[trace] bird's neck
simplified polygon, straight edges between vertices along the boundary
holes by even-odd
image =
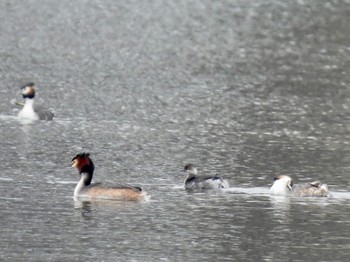
[[[195,178],[196,176],[196,174],[192,172],[188,173],[185,180],[185,185],[188,181],[189,182]]]
[[[27,98],[25,100],[24,108],[33,108],[34,100],[35,99]]]
[[[270,191],[277,195],[286,195],[291,193],[291,190],[284,184],[286,183],[279,182],[277,181],[276,183],[275,181],[270,189]]]
[[[77,196],[80,192],[82,190],[86,187],[90,185],[92,180],[93,173],[89,173],[86,172],[82,173],[81,174],[81,178],[76,187],[74,191],[74,196]]]
[[[35,113],[33,105],[35,100],[27,98],[25,99],[25,103],[22,110],[19,113],[19,117],[25,119],[38,120],[39,118],[37,114]]]

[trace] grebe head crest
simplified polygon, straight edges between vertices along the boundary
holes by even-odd
[[[29,82],[27,83],[20,88],[23,90],[22,93],[23,98],[31,98],[31,99],[35,97],[35,93],[34,84],[33,82]]]
[[[83,152],[76,155],[72,160],[71,166],[77,168],[80,174],[84,172],[92,173],[94,169],[94,165],[92,161],[89,156],[91,155],[88,153]]]

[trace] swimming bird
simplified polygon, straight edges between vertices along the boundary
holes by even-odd
[[[217,175],[213,176],[197,176],[198,171],[196,167],[193,166],[195,165],[190,164],[186,164],[183,171],[187,172],[187,176],[184,182],[185,188],[190,190],[197,189],[222,189],[229,188],[229,186],[228,182]]]
[[[72,158],[72,167],[76,168],[81,176],[80,180],[75,188],[74,193],[74,197],[78,198],[97,199],[126,200],[124,201],[137,201],[146,199],[146,193],[142,191],[141,187],[136,187],[128,185],[106,186],[99,183],[95,184],[91,184],[92,179],[94,170],[94,164],[90,157],[90,153],[81,153]]]
[[[37,104],[34,103],[35,94],[34,83],[32,82],[28,82],[30,83],[27,83],[21,87],[22,91],[22,95],[25,100],[25,103],[22,110],[18,113],[19,118],[23,119],[36,120],[52,120],[54,115],[54,114],[47,109],[41,105]]]
[[[297,185],[294,185],[291,177],[285,175],[281,175],[274,178],[274,182],[270,189],[270,192],[275,195],[289,195],[307,197],[327,197],[331,195],[326,184],[322,184],[320,181],[316,181],[309,183]]]

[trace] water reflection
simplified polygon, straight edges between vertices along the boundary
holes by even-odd
[[[271,205],[271,211],[273,216],[273,220],[278,222],[281,223],[287,223],[291,221],[289,221],[291,204],[291,197],[287,196],[278,196],[270,195],[269,198]]]
[[[138,261],[234,261],[347,261],[349,256],[348,244],[350,239],[348,214],[349,184],[349,95],[347,67],[349,52],[348,2],[340,0],[336,3],[319,1],[210,1],[126,1],[67,1],[27,2],[15,1],[0,1],[1,51],[0,129],[1,133],[0,160],[2,171],[0,182],[2,200],[0,204],[1,228],[0,259],[6,261],[97,261],[133,260]],[[144,203],[132,203],[96,201],[72,202],[73,189],[72,172],[65,169],[72,156],[83,149],[95,154],[100,181],[118,181],[144,185],[154,200]],[[29,76],[42,87],[40,92],[55,110],[56,120],[49,122],[24,123],[17,119],[17,111],[9,101],[18,95],[18,85]],[[298,182],[316,177],[329,185],[334,197],[325,199],[269,197],[268,185],[277,174],[291,174]],[[189,193],[179,187],[184,179],[175,176],[183,163],[204,163],[203,172],[222,175],[234,187],[222,192]]]
[[[74,208],[81,213],[81,216],[85,219],[89,220],[93,218],[91,203],[92,202],[84,201],[74,200]]]
[[[28,132],[28,129],[31,130],[27,127],[29,126],[34,125],[39,122],[37,120],[33,120],[29,119],[18,118],[19,123],[20,122],[22,130],[26,133]]]

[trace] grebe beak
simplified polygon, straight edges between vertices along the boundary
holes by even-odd
[[[24,106],[24,103],[22,102],[15,102],[15,105],[20,106]]]
[[[292,187],[289,183],[287,186],[290,190],[291,191],[292,191]]]

